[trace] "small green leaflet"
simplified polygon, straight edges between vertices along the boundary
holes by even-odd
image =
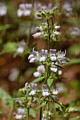
[[[46,101],[44,101],[35,109],[37,110],[46,105]]]
[[[13,99],[12,98],[4,89],[0,88],[0,98],[2,101],[3,102],[6,104],[6,107],[12,107],[13,105]]]
[[[32,108],[30,108],[29,113],[29,115],[33,117],[34,119],[36,117],[36,113],[34,109]]]
[[[45,77],[40,77],[35,79],[34,78],[33,83],[34,83],[42,81],[44,78]]]
[[[50,87],[52,84],[54,79],[53,79],[51,75],[47,80],[47,85]]]
[[[3,49],[0,53],[1,54],[7,53],[10,52],[14,53],[15,52],[17,48],[17,44],[14,42],[9,42],[5,44],[4,43]]]

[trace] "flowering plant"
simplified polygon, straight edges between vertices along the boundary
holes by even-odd
[[[38,13],[38,16],[46,19],[46,23],[42,23],[42,25],[38,27],[36,27],[37,33],[33,34],[33,37],[36,38],[36,37],[45,38],[48,44],[48,49],[42,49],[39,51],[35,50],[35,48],[33,48],[32,52],[28,57],[29,63],[36,63],[40,66],[38,66],[36,72],[33,73],[34,77],[36,77],[37,78],[30,83],[26,83],[24,88],[20,89],[19,92],[21,93],[22,97],[17,100],[16,101],[16,102],[19,106],[26,107],[27,111],[27,115],[24,117],[27,117],[27,120],[29,120],[30,111],[33,109],[33,111],[35,106],[36,106],[36,110],[40,110],[40,120],[51,120],[55,117],[54,116],[53,112],[57,112],[54,114],[58,114],[59,112],[63,113],[63,112],[65,109],[65,108],[62,104],[58,102],[59,98],[59,94],[62,92],[58,90],[57,85],[57,80],[60,74],[61,76],[62,72],[62,68],[63,64],[64,64],[70,60],[66,57],[65,58],[66,52],[67,51],[57,51],[56,49],[50,48],[50,46],[51,42],[60,40],[60,26],[55,24],[53,20],[54,16],[57,15],[58,12],[57,7],[52,8],[54,9],[48,10],[44,10],[44,9]],[[58,106],[59,111],[55,111],[57,108]],[[62,114],[64,118],[65,118],[65,115]],[[50,105],[55,104],[52,106]]]

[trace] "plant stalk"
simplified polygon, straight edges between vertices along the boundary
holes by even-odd
[[[49,24],[49,20],[47,19],[48,31],[48,51],[50,48],[50,31]]]
[[[40,109],[40,120],[42,120],[42,106]]]

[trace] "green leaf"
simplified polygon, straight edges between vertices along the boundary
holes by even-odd
[[[6,107],[12,107],[13,105],[13,99],[12,98],[4,89],[0,88],[0,98],[6,105]]]
[[[50,76],[47,80],[47,85],[50,87],[52,84],[54,79]]]
[[[68,53],[71,55],[80,55],[80,44],[76,44],[72,45],[68,50]]]
[[[46,105],[46,101],[44,101],[35,109],[37,110]]]
[[[36,117],[36,113],[34,109],[32,108],[30,108],[29,113],[29,115],[33,117],[34,119]]]
[[[79,120],[79,118],[75,117],[73,118],[68,119],[70,120]]]
[[[3,49],[0,54],[2,54],[10,52],[15,52],[17,48],[17,44],[14,42],[9,42],[5,44],[4,43]]]
[[[75,80],[76,81],[72,81],[70,84],[71,88],[76,89],[74,90],[78,90],[79,85],[79,81]]]
[[[78,106],[71,106],[66,109],[68,113],[73,113],[77,111],[78,112],[80,112],[80,107]]]
[[[34,78],[33,83],[34,83],[42,81],[44,78],[45,77],[40,77],[35,79]]]
[[[80,63],[80,59],[78,58],[76,59],[71,59],[69,63],[68,61],[65,65],[79,64]]]
[[[7,29],[11,27],[11,25],[7,24],[5,25],[0,25],[0,31],[6,30]]]

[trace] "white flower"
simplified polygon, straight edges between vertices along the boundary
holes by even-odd
[[[22,41],[18,43],[18,47],[16,51],[17,54],[22,54],[26,46],[26,43],[23,41]]]
[[[58,69],[57,68],[54,63],[53,61],[52,63],[50,69],[52,72],[57,72]]]
[[[23,47],[19,47],[18,49],[17,47],[16,53],[18,54],[22,54],[24,50],[24,48]]]
[[[18,17],[21,17],[23,14],[23,10],[19,9],[18,8],[17,13]]]
[[[21,108],[18,108],[17,113],[15,113],[15,118],[17,119],[21,119],[25,117],[25,109]]]
[[[32,35],[35,39],[36,38],[43,36],[43,33],[42,32],[38,32]]]
[[[58,75],[61,75],[62,73],[62,71],[60,69],[58,72]]]
[[[44,65],[41,65],[37,67],[37,72],[34,72],[33,76],[34,74],[34,77],[40,77],[44,72],[45,74],[45,69]]]
[[[78,37],[80,34],[80,29],[77,27],[72,27],[74,28],[70,28],[70,34],[72,38]]]
[[[52,32],[56,35],[59,35],[61,33],[57,31]]]
[[[33,58],[29,60],[30,63],[34,63],[36,59],[37,58]]]
[[[50,70],[53,72],[57,72],[57,67],[50,67]]]
[[[22,9],[26,8],[25,7],[25,4],[21,3],[23,4],[19,4],[19,8]]]
[[[66,49],[65,52],[63,52],[59,51],[58,54],[57,59],[65,57],[66,53]]]
[[[37,84],[31,83],[30,86],[31,90],[32,90],[29,94],[29,96],[32,96],[36,94],[37,88]]]
[[[63,6],[63,10],[64,9],[68,12],[72,12],[72,10],[71,3],[69,2],[65,2]]]
[[[42,94],[44,96],[49,96],[51,94],[47,91],[43,91]]]
[[[29,96],[33,96],[36,92],[37,91],[32,90],[29,94]]]
[[[54,28],[56,29],[60,29],[60,26],[55,26]]]
[[[34,58],[34,55],[32,54],[31,53],[28,57],[28,59],[30,59]]]
[[[5,16],[7,13],[7,7],[5,3],[1,2],[0,3],[0,16]]]
[[[43,57],[40,57],[39,61],[42,62],[44,62],[46,60],[46,56],[41,56]]]
[[[50,94],[48,88],[46,84],[43,84],[42,87],[42,95],[45,96],[49,96]]]
[[[32,8],[32,4],[28,3],[25,4],[25,5],[27,9],[31,9]]]
[[[37,71],[41,73],[45,73],[45,69],[44,65],[41,65],[37,67]]]
[[[33,73],[34,77],[40,77],[41,75],[41,73],[39,72],[35,72]]]
[[[18,68],[13,68],[11,71],[9,76],[8,79],[13,82],[14,81],[16,80],[19,74],[19,72]]]
[[[17,114],[15,116],[16,119],[22,119],[23,117],[23,115]]]
[[[52,94],[57,95],[59,93],[58,89],[53,89],[52,92]]]
[[[28,59],[30,63],[32,63],[36,61],[39,61],[40,56],[38,52],[34,50],[34,47],[31,55],[29,55]]]
[[[57,57],[55,55],[51,55],[50,57],[51,61],[56,61],[57,59]]]
[[[24,114],[25,113],[25,109],[21,108],[18,108],[17,112],[19,113],[17,114]]]
[[[26,16],[30,16],[31,12],[31,10],[24,10],[23,15]]]
[[[56,61],[57,60],[56,55],[56,49],[50,49],[50,60],[52,61]]]

